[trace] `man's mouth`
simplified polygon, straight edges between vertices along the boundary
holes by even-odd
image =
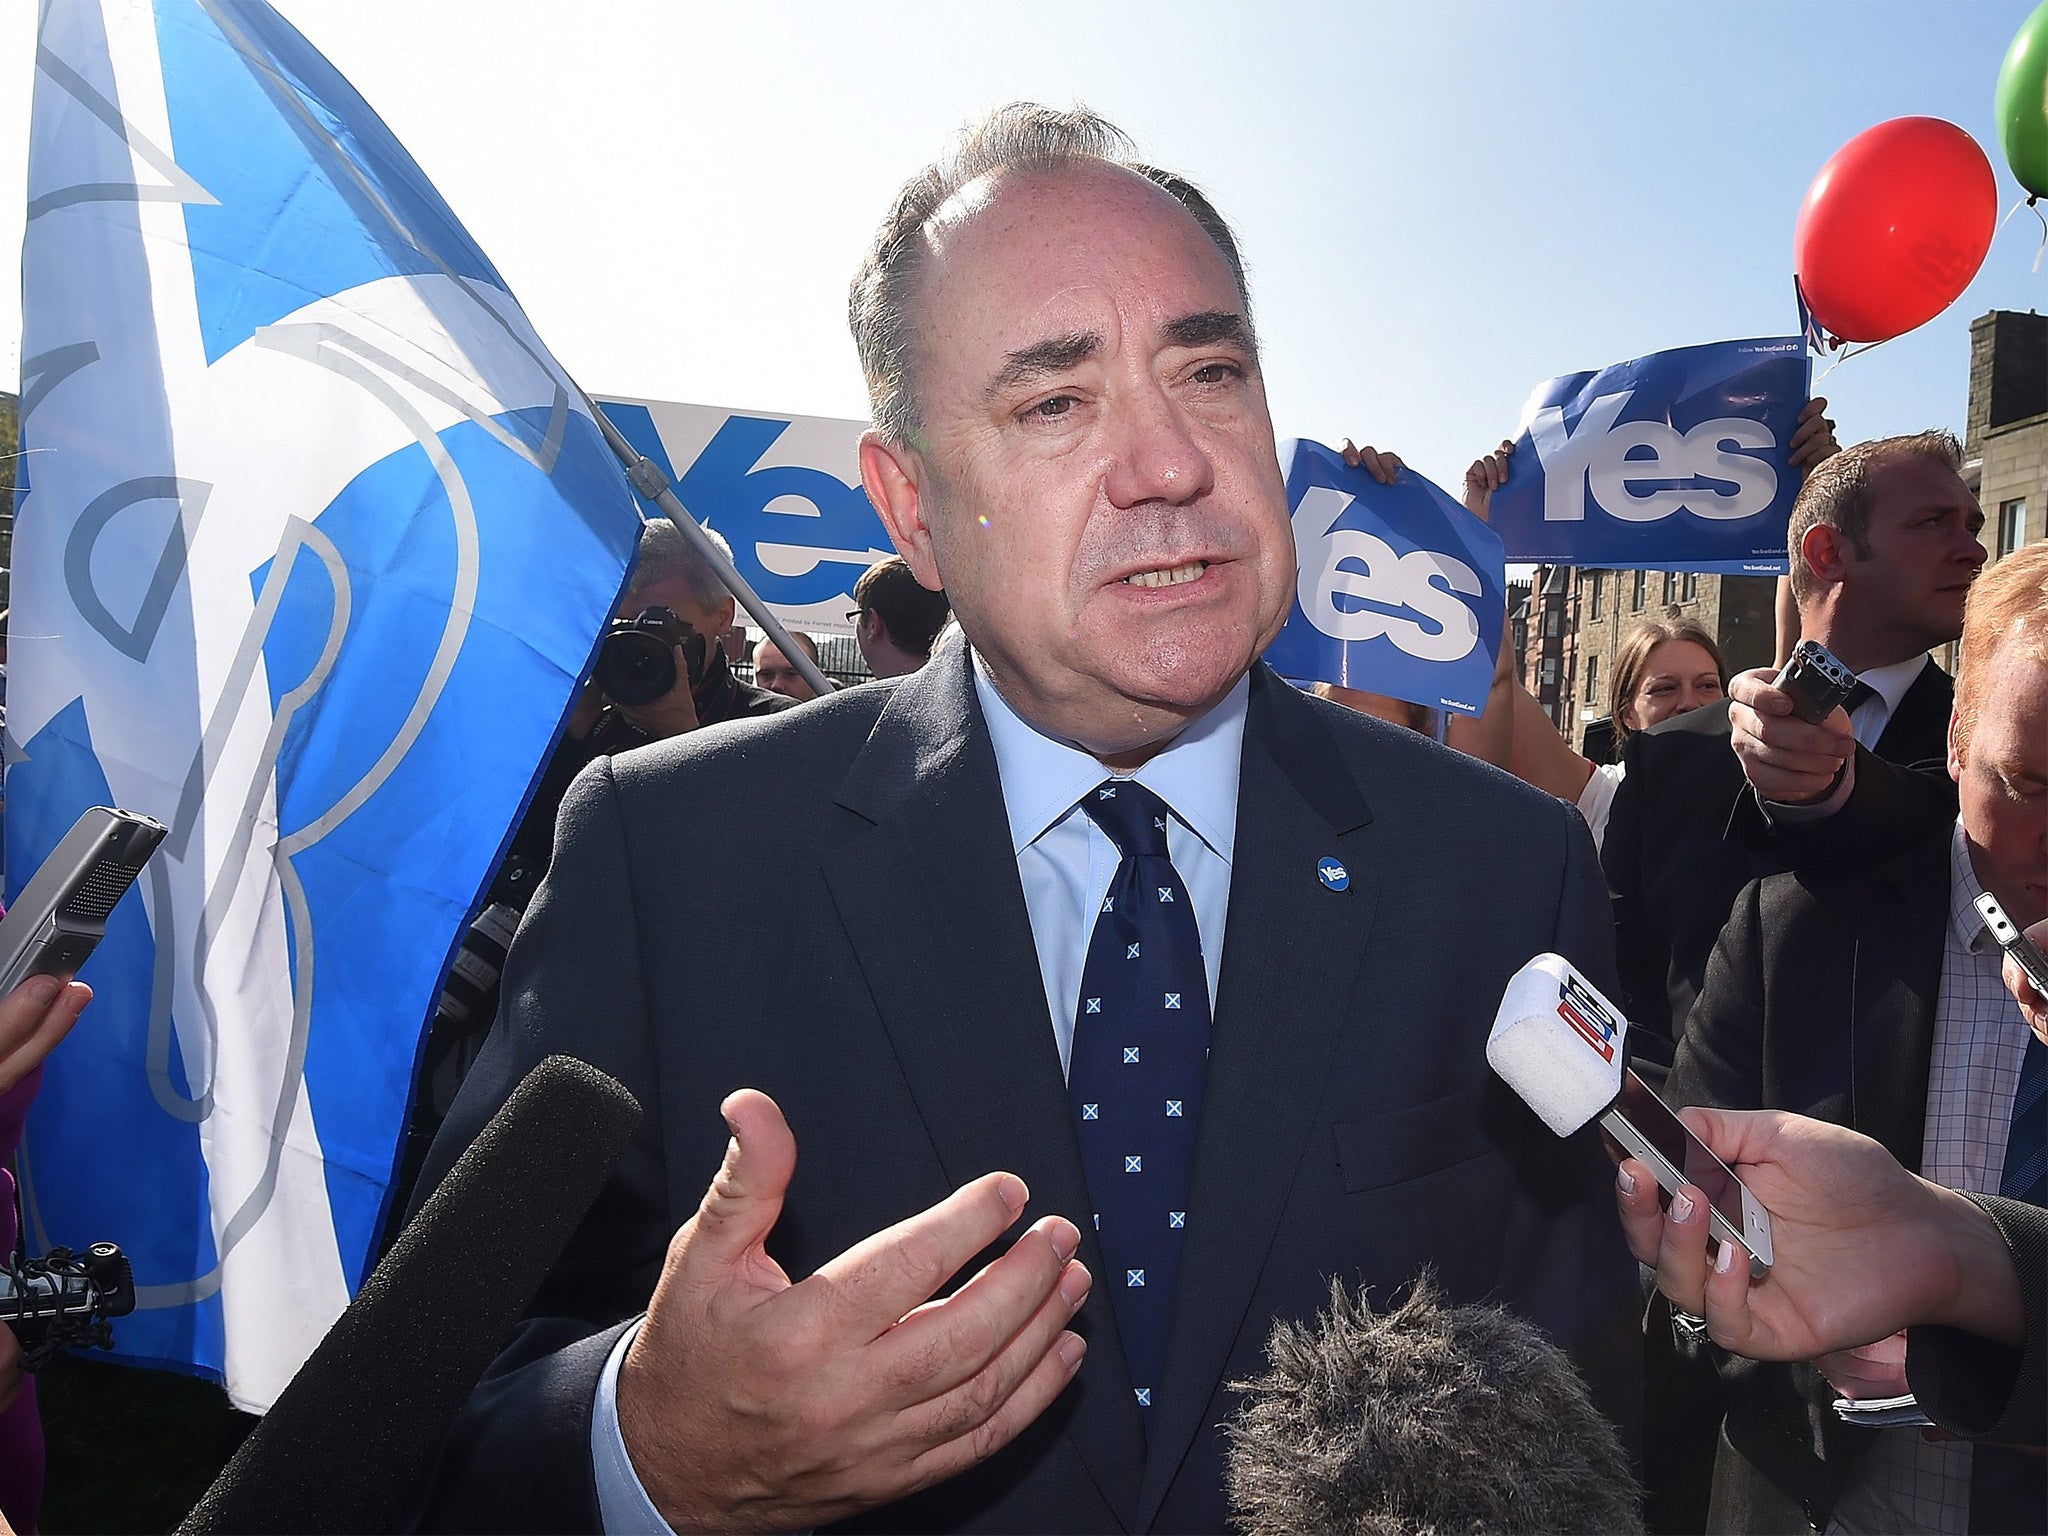
[[[1123,579],[1123,584],[1147,588],[1166,587],[1193,581],[1199,578],[1209,566],[1206,561],[1194,560],[1173,567],[1136,572]]]

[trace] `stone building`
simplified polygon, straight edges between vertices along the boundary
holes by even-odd
[[[1977,496],[1986,519],[1983,541],[1992,560],[2048,536],[2048,316],[1995,310],[1972,322],[1972,351],[1967,412],[1964,477]]]
[[[1594,760],[1606,759],[1612,713],[1611,681],[1620,646],[1638,621],[1653,618],[1696,623],[1716,639],[1731,672],[1770,664],[1775,646],[1775,578],[1707,575],[1694,573],[1537,567],[1530,616],[1532,638],[1522,678],[1568,741]]]

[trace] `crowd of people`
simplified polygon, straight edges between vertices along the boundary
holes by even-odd
[[[436,1011],[405,1175],[415,1207],[535,1063],[562,1050],[617,1077],[646,1110],[628,1157],[457,1423],[410,1517],[421,1529],[799,1530],[859,1517],[882,1529],[1223,1530],[1228,1421],[1276,1322],[1313,1316],[1331,1278],[1387,1298],[1429,1271],[1448,1300],[1504,1304],[1566,1352],[1639,1468],[1652,1530],[2048,1530],[2043,1203],[2048,1003],[1987,937],[1972,902],[1983,891],[2048,937],[2048,545],[1985,564],[1955,439],[1937,432],[1843,446],[1815,400],[1792,447],[1806,478],[1790,521],[1791,620],[1862,679],[1817,723],[1763,669],[1732,676],[1705,630],[1653,620],[1624,641],[1614,679],[1615,763],[1574,751],[1503,658],[1483,713],[1442,728],[1402,700],[1285,684],[1258,660],[1294,603],[1294,549],[1243,266],[1232,231],[1191,181],[1149,165],[1100,117],[1019,105],[995,113],[902,189],[853,283],[849,310],[876,421],[861,445],[863,483],[900,553],[861,576],[848,620],[877,683],[814,694],[790,650],[818,659],[809,635],[760,641],[741,680],[733,598],[674,526],[650,522],[616,621],[674,642],[667,691],[623,703],[594,681],[572,717]],[[1626,1009],[1630,1058],[1771,1211],[1776,1263],[1761,1279],[1711,1247],[1697,1187],[1662,1202],[1644,1165],[1544,1130],[1486,1069],[1486,1031],[1507,978],[1538,951],[1561,952]],[[0,1001],[0,1045],[30,1066],[84,1005],[79,987]],[[1913,1393],[1930,1424],[1868,1429],[1835,1405]],[[1513,449],[1504,443],[1467,472],[1466,505],[1483,518]],[[1349,461],[1389,480],[1398,457],[1346,444]],[[1928,653],[1961,638],[1953,682]]]

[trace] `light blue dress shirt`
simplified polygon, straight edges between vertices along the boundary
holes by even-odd
[[[1082,797],[1112,774],[1088,751],[1043,734],[1013,712],[976,657],[972,676],[994,749],[1007,818],[1063,1073],[1069,1061],[1081,981],[1093,925],[1121,857],[1113,842],[1080,808]],[[1168,850],[1193,903],[1213,1012],[1227,914],[1249,680],[1241,677],[1228,696],[1130,775],[1169,805]],[[645,1532],[665,1536],[670,1532],[634,1472],[619,1429],[615,1396],[619,1369],[639,1326],[628,1328],[606,1362],[595,1394],[591,1454],[602,1523],[609,1536]]]

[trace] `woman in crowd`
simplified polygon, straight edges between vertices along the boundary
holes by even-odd
[[[1663,721],[1722,699],[1728,674],[1718,646],[1707,632],[1692,622],[1651,619],[1639,623],[1621,644],[1612,673],[1612,715],[1614,754],[1618,760],[1630,735]],[[1602,841],[1615,791],[1625,773],[1622,761],[1598,765],[1572,749],[1533,696],[1517,681],[1511,771],[1528,782],[1578,806],[1599,845]]]

